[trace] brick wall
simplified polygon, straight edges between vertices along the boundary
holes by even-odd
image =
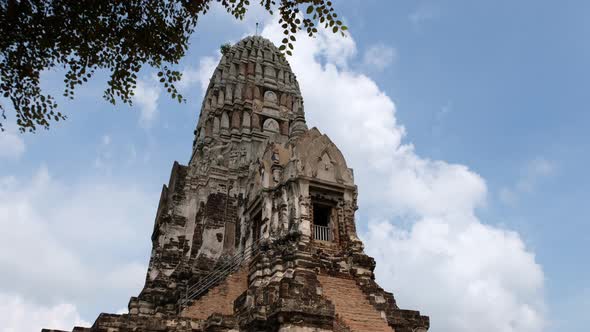
[[[181,317],[186,317],[205,320],[213,313],[218,313],[224,315],[233,315],[233,304],[235,299],[244,292],[247,288],[248,271],[246,265],[238,271],[231,275],[224,281],[211,289],[181,313]]]
[[[377,310],[371,305],[363,292],[362,292],[353,279],[340,278],[320,275],[318,278],[322,287],[323,295],[334,304],[336,313],[338,317],[336,325],[341,332],[347,327],[354,332],[363,332],[367,331],[378,332],[393,332],[393,330]]]

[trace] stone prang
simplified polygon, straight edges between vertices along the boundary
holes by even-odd
[[[226,52],[214,72],[205,95],[195,132],[192,153],[187,166],[174,162],[169,183],[163,187],[156,215],[152,238],[153,246],[144,288],[138,296],[130,298],[128,314],[101,314],[90,328],[75,327],[73,331],[315,331],[367,331],[426,332],[429,327],[429,319],[416,311],[400,309],[392,294],[379,287],[374,276],[375,260],[364,253],[363,245],[356,232],[357,191],[352,169],[348,168],[344,156],[330,139],[315,128],[307,129],[303,101],[296,78],[285,58],[271,42],[258,36],[244,38]]]

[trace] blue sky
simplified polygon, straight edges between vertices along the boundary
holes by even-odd
[[[331,35],[318,41],[298,41],[293,66],[302,86],[308,121],[328,133],[343,151],[357,175],[361,205],[356,217],[362,237],[369,242],[367,250],[377,258],[379,280],[397,295],[401,306],[416,308],[431,316],[433,331],[469,330],[447,317],[496,321],[504,319],[510,312],[484,313],[453,305],[462,292],[437,292],[438,287],[453,289],[453,280],[429,270],[429,266],[470,279],[471,264],[482,267],[472,285],[484,281],[499,285],[498,292],[481,299],[491,312],[505,299],[507,308],[532,308],[540,316],[529,322],[519,314],[509,319],[525,322],[497,325],[496,331],[584,330],[590,322],[585,314],[590,308],[590,266],[586,257],[590,244],[590,207],[586,204],[590,179],[586,166],[590,161],[586,91],[590,85],[589,5],[582,1],[551,2],[527,1],[397,1],[355,0],[335,2],[352,35],[342,41]],[[185,72],[187,104],[174,103],[152,80],[153,71],[142,71],[143,93],[133,107],[107,104],[101,98],[106,76],[97,76],[91,83],[78,90],[75,101],[59,101],[69,120],[34,134],[17,134],[11,125],[0,137],[0,224],[9,238],[12,229],[17,235],[2,244],[0,257],[1,285],[0,321],[18,331],[55,321],[64,329],[75,322],[92,322],[98,313],[120,311],[141,288],[150,250],[149,240],[161,185],[167,182],[174,159],[185,164],[190,156],[193,131],[201,104],[202,86],[212,63],[216,64],[219,45],[254,32],[254,22],[262,22],[267,37],[273,37],[272,19],[256,8],[244,22],[236,22],[218,9],[201,19],[187,56],[178,67]],[[393,143],[357,149],[339,130],[361,115],[383,122],[383,136]],[[450,264],[435,265],[446,258],[431,255],[414,265],[404,263],[410,253],[420,255],[428,250],[398,249],[421,244],[419,234],[448,243],[442,250],[448,258],[462,249],[474,255],[458,254],[464,271],[448,271]],[[341,107],[320,111],[323,105],[341,105],[327,99],[348,88],[349,83],[367,89],[358,95],[368,107],[357,112]],[[431,283],[433,298],[417,295],[404,272],[425,274],[417,280]],[[497,248],[500,258],[469,244],[467,225],[482,227],[482,248]],[[43,87],[59,97],[63,73],[56,71],[43,75]],[[315,77],[334,82],[316,92],[304,77]],[[380,246],[378,232],[396,237],[396,247]],[[441,224],[465,236],[436,238]],[[38,321],[29,322],[10,306],[37,313]],[[408,170],[400,165],[409,163],[416,182],[397,175]],[[404,190],[419,183],[425,183],[427,194]],[[394,188],[380,187],[376,175],[385,175]],[[297,72],[306,63],[324,67]],[[367,155],[370,166],[355,162]],[[389,148],[401,157],[387,158]],[[465,222],[448,221],[458,214]],[[385,255],[391,248],[395,258]]]

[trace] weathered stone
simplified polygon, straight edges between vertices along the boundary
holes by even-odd
[[[152,253],[143,290],[129,301],[129,314],[119,315],[101,314],[91,328],[75,328],[74,331],[296,331],[300,332],[355,331],[427,331],[430,320],[416,311],[399,309],[393,296],[378,286],[374,280],[375,261],[363,252],[363,245],[356,233],[354,212],[357,208],[357,190],[352,172],[340,151],[328,137],[315,128],[307,129],[301,94],[294,74],[275,46],[267,40],[257,36],[246,38],[234,45],[222,58],[208,87],[196,130],[192,156],[187,167],[174,162],[168,186],[163,186],[152,235]]]

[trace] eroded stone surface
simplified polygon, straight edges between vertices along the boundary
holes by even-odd
[[[128,315],[101,314],[91,328],[75,328],[74,331],[322,331],[359,331],[359,325],[368,330],[427,331],[429,319],[415,311],[399,309],[392,294],[385,291],[374,282],[375,261],[363,252],[363,245],[356,233],[354,214],[357,208],[357,191],[352,170],[348,168],[343,155],[328,137],[315,128],[308,129],[305,122],[303,102],[297,81],[286,60],[270,41],[257,36],[244,38],[223,56],[210,81],[196,127],[192,154],[188,165],[173,164],[169,183],[163,187],[152,234],[152,251],[144,288],[138,296],[130,298]],[[257,247],[256,253],[228,278],[215,283],[203,294],[185,304],[183,299],[188,297],[187,289],[232,260],[235,254]],[[361,314],[371,319],[354,318],[345,302],[318,281],[319,274],[334,280],[342,279],[355,287],[355,296],[364,298]],[[351,319],[357,319],[364,324],[351,324]],[[371,330],[371,321],[379,325]]]

